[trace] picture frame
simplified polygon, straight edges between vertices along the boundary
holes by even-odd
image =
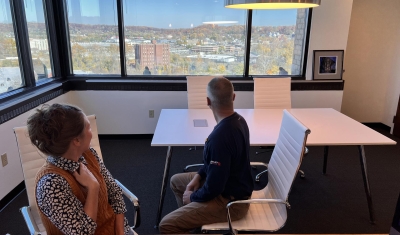
[[[342,80],[343,71],[343,64],[344,50],[313,50],[313,80]]]

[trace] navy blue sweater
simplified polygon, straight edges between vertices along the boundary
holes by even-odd
[[[254,186],[251,174],[251,170],[249,158],[249,151],[250,147],[249,140],[249,130],[246,122],[243,117],[235,112],[230,116],[225,118],[215,126],[213,131],[206,140],[203,155],[204,164],[198,173],[205,182],[201,188],[191,194],[190,198],[192,202],[206,202],[220,195],[226,198],[230,199],[234,198],[236,200],[247,199],[252,193]]]

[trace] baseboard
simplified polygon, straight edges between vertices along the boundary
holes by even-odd
[[[2,199],[0,201],[0,213],[13,199],[25,189],[25,182],[23,181],[19,184],[12,190]]]
[[[153,134],[101,134],[100,136],[99,134],[99,139],[102,140],[114,140],[139,139],[151,139],[153,138]]]
[[[371,128],[377,128],[390,132],[391,129],[392,128],[382,123],[361,123]]]

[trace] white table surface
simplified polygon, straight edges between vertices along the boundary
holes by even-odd
[[[307,140],[307,146],[348,145],[394,145],[396,142],[360,123],[333,109],[327,108],[317,108],[315,109],[290,109],[289,111],[300,121],[312,131]],[[162,109],[152,141],[151,146],[203,146],[206,139],[213,129],[216,123],[211,110],[207,109]],[[278,137],[283,112],[282,109],[236,109],[235,111],[244,117],[249,127],[250,133],[250,146],[270,146],[275,145]],[[193,119],[206,119],[208,123],[208,127],[194,127]]]
[[[331,108],[313,108],[308,109],[290,109],[289,111],[300,121],[311,130],[311,134],[308,136],[307,145],[375,145],[395,145],[396,142],[374,130],[347,116]]]

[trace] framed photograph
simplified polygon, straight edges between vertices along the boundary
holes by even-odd
[[[343,62],[344,50],[314,50],[313,59],[313,80],[341,80],[343,72]]]

